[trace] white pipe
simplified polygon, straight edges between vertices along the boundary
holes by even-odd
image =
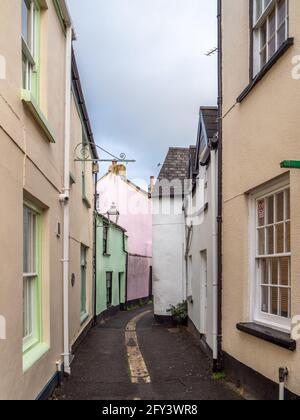
[[[70,354],[69,331],[69,247],[70,225],[70,207],[69,203],[70,183],[70,158],[71,114],[71,70],[72,38],[72,26],[66,28],[66,64],[65,109],[65,132],[64,147],[65,145],[64,154],[64,189],[63,193],[64,197],[64,221],[63,254],[63,316],[64,350],[64,370],[67,374],[71,374],[70,363]]]
[[[280,401],[284,401],[285,399],[285,384],[284,382],[280,382],[279,387],[279,399]]]
[[[212,225],[212,270],[213,302],[213,358],[216,362],[218,358],[218,245],[217,212],[217,179],[216,175],[217,161],[217,151],[212,149],[211,154],[211,203]]]

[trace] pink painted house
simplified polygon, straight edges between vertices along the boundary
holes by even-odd
[[[152,212],[150,194],[140,188],[132,182],[127,179],[125,166],[113,162],[109,169],[108,173],[99,180],[97,189],[99,197],[98,210],[101,214],[110,217],[112,221],[116,222],[127,231],[128,239],[128,256],[127,279],[127,292],[126,301],[129,303],[142,299],[147,298],[152,295]]]

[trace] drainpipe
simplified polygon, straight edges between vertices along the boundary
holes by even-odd
[[[222,71],[222,0],[218,0],[218,145],[217,150],[218,154],[217,197],[218,195],[217,228],[217,232],[218,236],[217,241],[218,263],[218,279],[217,292],[218,296],[217,299],[218,313],[217,322],[218,326],[217,327],[218,333],[217,340],[218,352],[216,366],[213,367],[217,370],[222,370],[222,283],[223,279],[222,266],[222,221],[223,203],[222,205],[223,197],[222,172],[223,150],[222,121],[223,94]]]
[[[218,347],[218,285],[218,235],[217,212],[217,174],[216,170],[217,166],[217,150],[211,150],[211,192],[212,200],[211,198],[212,207],[211,205],[212,223],[212,275],[213,297],[213,361],[213,365],[214,371],[218,369],[218,354],[219,356]]]
[[[97,190],[98,176],[98,164],[94,163],[93,165],[94,179],[94,231],[94,246],[93,255],[94,285],[94,303],[93,301],[94,309],[94,325],[98,324],[97,323],[97,221],[98,215],[97,202],[98,194]]]
[[[285,399],[285,382],[287,379],[289,375],[289,372],[287,368],[280,368],[279,371],[279,399],[280,401],[284,401]]]
[[[66,70],[65,115],[64,164],[64,187],[63,192],[60,198],[64,205],[64,222],[63,267],[63,315],[64,357],[64,373],[71,374],[70,363],[69,327],[69,247],[70,225],[70,206],[69,202],[70,188],[70,147],[71,125],[71,61],[72,39],[72,27],[69,25],[66,29]]]

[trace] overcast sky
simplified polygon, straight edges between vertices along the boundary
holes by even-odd
[[[84,92],[96,142],[118,156],[123,152],[131,159],[136,159],[137,163],[128,165],[128,176],[132,179],[148,179],[150,175],[157,175],[159,170],[157,165],[163,162],[169,146],[188,146],[196,143],[199,105],[216,105],[217,97],[217,56],[206,57],[205,53],[217,45],[216,0],[68,0],[78,39],[74,44]],[[102,172],[106,170],[107,164],[102,164]]]

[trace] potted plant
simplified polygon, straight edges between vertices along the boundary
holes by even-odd
[[[172,318],[174,324],[182,326],[187,325],[188,315],[188,306],[186,301],[184,301],[175,306],[171,305],[167,312],[171,314]]]

